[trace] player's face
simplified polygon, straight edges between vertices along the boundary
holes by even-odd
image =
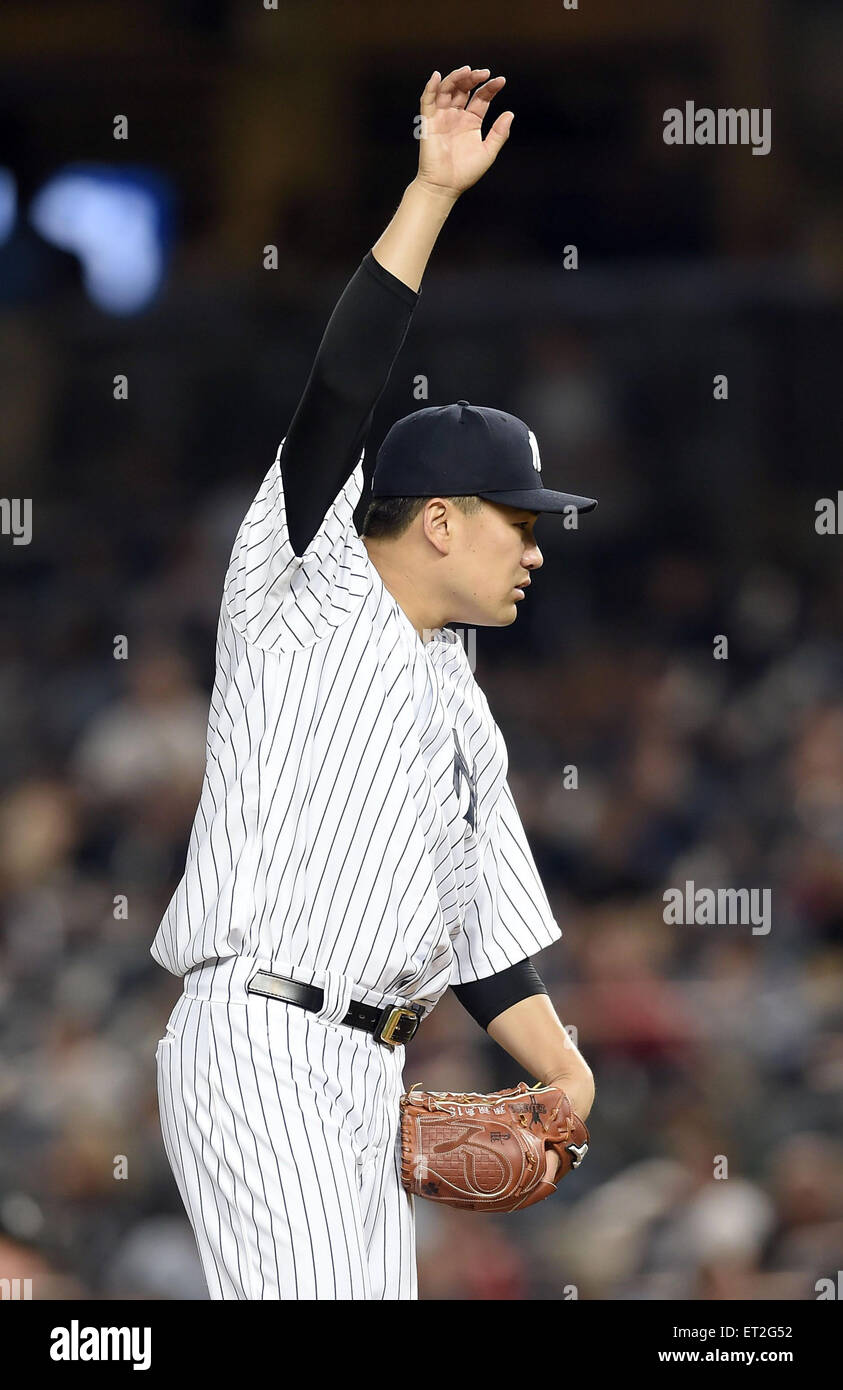
[[[534,537],[533,528],[539,513],[483,500],[478,512],[461,518],[460,542],[454,553],[456,562],[451,574],[451,600],[456,610],[450,620],[484,626],[506,626],[516,621],[518,605],[528,599],[529,590],[525,586],[531,581],[532,573],[543,565],[543,557]]]

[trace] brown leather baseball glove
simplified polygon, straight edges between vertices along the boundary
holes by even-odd
[[[517,1087],[487,1094],[426,1092],[414,1086],[401,1097],[402,1182],[405,1189],[415,1195],[463,1209],[503,1213],[526,1207],[551,1195],[560,1179],[580,1164],[588,1149],[589,1134],[584,1122],[573,1112],[569,1098],[558,1086],[529,1086],[522,1081]],[[555,1182],[547,1178],[548,1150],[554,1149],[560,1160]]]

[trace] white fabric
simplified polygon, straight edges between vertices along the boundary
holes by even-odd
[[[363,480],[362,457],[302,558],[295,555],[288,539],[280,465],[276,457],[238,533],[227,574],[217,642],[217,670],[209,717],[207,767],[183,876],[151,947],[154,959],[177,976],[204,960],[242,955],[270,960],[268,968],[327,987],[323,1015],[334,1017],[350,980],[357,998],[375,1005],[394,997],[419,1000],[428,1012],[451,983],[463,983],[497,973],[560,937],[506,780],[507,750],[456,632],[440,628],[426,645],[385,587],[352,523]]]
[[[390,1050],[362,1030],[326,1023],[304,1009],[245,991],[246,977],[255,963],[239,958],[190,971],[156,1051],[159,1108],[165,1149],[195,1237],[211,1300],[417,1300],[413,1199],[401,1186],[400,1111],[404,1047]]]

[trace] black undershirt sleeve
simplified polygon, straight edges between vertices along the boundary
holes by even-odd
[[[306,385],[287,432],[280,459],[290,541],[296,555],[301,556],[317,532],[329,508],[357,464],[371,424],[373,410],[385,386],[396,357],[402,345],[420,295],[383,267],[369,251],[342,293],[329,320]]]
[[[548,994],[548,990],[529,959],[525,959],[503,971],[480,980],[452,987],[454,993],[459,1001],[480,1026],[486,1029],[496,1016],[522,999],[537,994]]]

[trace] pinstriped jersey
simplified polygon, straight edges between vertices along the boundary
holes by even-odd
[[[560,937],[508,784],[506,747],[457,633],[441,627],[426,644],[382,581],[352,523],[363,485],[362,456],[302,557],[296,556],[288,538],[279,451],[239,529],[227,574],[217,636],[216,671],[208,725],[206,770],[183,873],[151,948],[154,959],[177,976],[204,961],[239,954],[270,959],[277,972],[319,985],[330,971],[353,981],[355,998],[377,1004],[392,998],[421,1000],[428,1012],[447,987],[499,973]]]

